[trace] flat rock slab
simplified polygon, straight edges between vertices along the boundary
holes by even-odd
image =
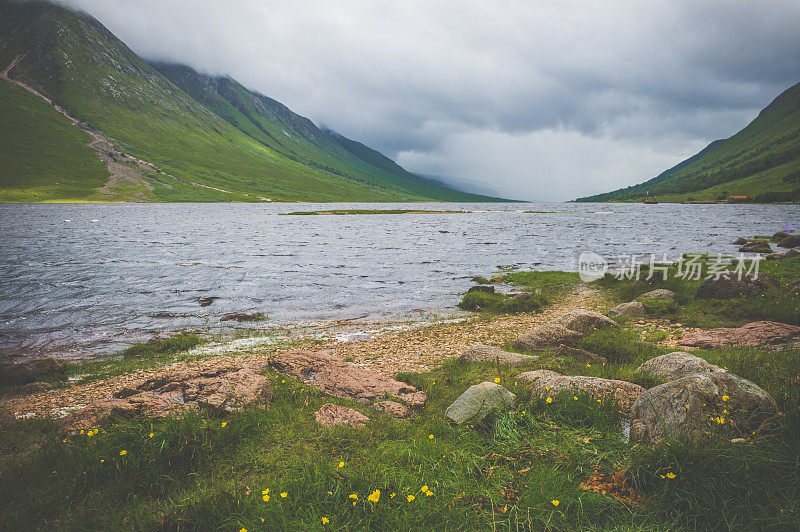
[[[523,365],[538,360],[539,356],[534,356],[515,353],[505,351],[499,348],[482,344],[472,344],[457,360],[462,363],[483,362],[488,362],[493,363],[498,362],[502,365]]]
[[[359,367],[344,361],[336,356],[330,351],[318,351],[294,350],[277,354],[269,359],[268,365],[276,370],[292,376],[305,383],[319,388],[326,394],[341,398],[353,399],[362,403],[367,403],[382,399],[389,395],[400,399],[410,406],[423,406],[426,400],[426,394],[410,385],[381,375],[373,371]]]
[[[531,392],[533,396],[540,397],[555,396],[564,392],[582,392],[601,399],[608,399],[612,398],[616,400],[623,412],[629,412],[632,405],[637,398],[645,392],[644,388],[636,384],[625,381],[599,378],[590,376],[574,376],[562,375],[549,370],[539,370],[519,374],[514,378],[531,383]]]
[[[631,441],[655,442],[666,436],[675,437],[683,435],[697,442],[704,442],[719,428],[748,435],[766,419],[776,413],[776,404],[772,397],[754,383],[727,372],[714,372],[706,374],[693,374],[649,389],[636,400],[631,411]]]
[[[85,429],[93,427],[108,416],[116,414],[123,415],[143,414],[152,417],[164,417],[190,410],[209,409],[220,412],[233,412],[250,405],[267,403],[271,396],[271,384],[269,379],[250,367],[235,367],[231,366],[207,370],[195,370],[179,371],[171,375],[148,380],[132,388],[123,388],[114,393],[114,397],[97,401],[86,407],[70,414],[61,420],[63,426],[69,430]]]
[[[730,346],[761,346],[787,343],[800,335],[800,327],[771,321],[760,321],[747,324],[741,327],[733,328],[721,328],[695,332],[687,334],[679,341],[681,345],[689,347],[696,347],[709,349]]]
[[[446,409],[445,414],[447,418],[459,424],[470,420],[477,422],[483,419],[490,413],[512,405],[516,396],[499,384],[488,382],[484,382],[479,384],[471,386],[464,392]]]
[[[381,401],[371,405],[371,408],[384,412],[397,419],[404,419],[409,418],[413,414],[412,410],[403,404],[395,401]]]
[[[315,412],[314,417],[317,422],[326,427],[331,427],[337,425],[343,425],[355,428],[362,428],[369,422],[369,418],[354,409],[330,403],[325,403],[319,410]]]
[[[726,371],[719,367],[701,358],[689,353],[678,351],[659,356],[651,359],[642,364],[637,371],[669,380],[673,380],[693,374],[706,374],[718,371]]]

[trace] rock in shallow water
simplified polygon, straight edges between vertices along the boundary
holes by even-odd
[[[459,424],[471,420],[477,423],[490,413],[512,405],[516,396],[499,384],[488,382],[484,382],[479,384],[471,386],[454,401],[446,410],[445,414],[447,418]]]

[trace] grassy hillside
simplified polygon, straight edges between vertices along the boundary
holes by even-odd
[[[79,199],[92,194],[97,187],[103,186],[108,176],[106,168],[92,148],[88,147],[89,136],[71,123],[66,117],[54,110],[52,106],[9,81],[0,80],[0,172],[0,201],[41,201],[56,197],[67,199]]]
[[[200,104],[130,50],[94,18],[42,2],[17,3],[0,0],[0,69],[18,61],[7,75],[40,91],[91,128],[113,139],[124,152],[154,164],[157,169],[145,176],[152,188],[147,199],[155,201],[259,201],[262,197],[277,201],[347,201],[476,200],[474,196],[397,178],[365,163],[360,169],[354,161],[340,161],[333,151],[325,158],[319,158],[321,147],[305,146],[315,125],[273,101],[273,109],[281,108],[296,123],[283,135],[284,125],[243,105],[250,93],[230,79],[221,92],[227,97],[210,94]],[[28,182],[21,176],[4,179],[4,198],[13,198]],[[17,151],[18,164],[34,167],[39,156],[35,151]],[[35,179],[39,186],[55,186],[52,174],[38,173]],[[74,199],[55,190],[49,199]],[[88,176],[85,188],[97,186],[97,178]],[[295,134],[300,138],[292,144],[282,139]],[[267,141],[268,133],[282,142]],[[320,141],[328,141],[328,137],[318,132]],[[79,180],[84,174],[71,174],[71,178]]]
[[[403,195],[412,195],[456,201],[479,201],[489,199],[432,186],[404,169],[383,155],[361,144],[329,131],[323,132],[310,120],[293,112],[289,108],[273,99],[248,89],[230,77],[202,75],[187,66],[161,63],[153,63],[152,67],[213,113],[258,142],[292,161],[372,187],[378,187]]]
[[[800,202],[800,83],[783,92],[771,103],[746,127],[728,139],[716,141],[694,156],[644,183],[607,193],[579,199],[578,201],[640,201],[648,191],[662,201],[707,200],[723,199],[731,195],[745,195],[758,202],[791,201]]]

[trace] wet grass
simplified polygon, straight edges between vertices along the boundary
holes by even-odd
[[[1,528],[112,529],[219,529],[224,530],[321,529],[542,529],[787,528],[800,524],[797,409],[779,419],[769,434],[761,434],[744,444],[723,440],[702,450],[678,441],[655,446],[630,445],[620,434],[620,414],[615,403],[584,396],[555,396],[550,404],[541,398],[530,401],[524,383],[514,378],[517,370],[486,364],[460,364],[452,360],[433,372],[397,375],[430,394],[428,402],[411,420],[397,421],[357,403],[334,399],[280,374],[268,373],[274,385],[274,400],[267,409],[254,408],[226,417],[205,413],[164,420],[111,418],[94,435],[81,434],[65,439],[53,421],[28,420],[0,434],[0,477],[16,481],[0,483]],[[754,350],[706,354],[712,362],[741,361],[735,368],[784,400],[800,391],[800,381],[785,356]],[[497,378],[519,397],[515,407],[495,414],[483,421],[456,426],[446,422],[442,411],[469,385]],[[629,468],[629,482],[642,499],[634,505],[579,487],[595,470],[613,472]],[[313,421],[313,412],[326,402],[352,406],[372,419],[363,430],[322,428]],[[611,376],[630,375],[635,365],[611,363],[589,367],[545,354],[537,365],[563,372]],[[755,357],[770,370],[757,372]],[[661,477],[671,471],[676,478]]]

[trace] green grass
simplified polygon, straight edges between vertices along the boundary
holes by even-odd
[[[88,196],[105,183],[109,174],[93,149],[87,146],[90,139],[87,135],[49,105],[8,81],[0,79],[0,157],[0,201],[44,201],[57,198],[68,199],[79,199]]]
[[[767,320],[800,325],[800,294],[786,290],[787,285],[800,278],[800,261],[797,257],[770,261],[762,261],[759,266],[759,275],[769,275],[779,282],[781,289],[768,290],[753,297],[738,297],[730,299],[696,299],[695,293],[709,271],[710,257],[705,257],[699,261],[703,269],[699,280],[676,277],[677,265],[670,268],[667,280],[662,280],[659,274],[649,281],[643,280],[647,275],[647,268],[643,270],[642,281],[638,282],[632,279],[617,279],[609,274],[592,284],[597,287],[602,288],[614,302],[630,301],[642,294],[657,288],[665,288],[675,292],[678,300],[677,307],[669,303],[650,301],[642,301],[649,313],[655,316],[667,317],[674,322],[693,327],[707,328],[739,326],[752,321]]]
[[[527,294],[517,297],[511,297],[505,294],[497,293],[472,292],[464,295],[458,306],[463,310],[492,313],[497,314],[511,314],[525,312],[538,312],[549,303],[543,296],[536,294]]]
[[[620,437],[620,418],[616,405],[584,396],[559,396],[550,404],[538,399],[529,404],[525,387],[513,379],[513,369],[500,373],[501,382],[518,395],[517,407],[495,414],[480,423],[451,426],[441,413],[467,386],[499,376],[493,364],[466,365],[450,362],[433,372],[404,374],[399,377],[429,392],[429,402],[409,421],[397,421],[355,403],[326,397],[315,389],[270,372],[275,398],[267,409],[254,408],[223,418],[209,413],[164,420],[110,419],[92,437],[85,434],[64,439],[54,422],[31,419],[0,433],[0,478],[15,478],[14,482],[0,482],[0,504],[5,528],[108,529],[321,529],[324,516],[333,529],[540,529],[789,528],[800,523],[800,481],[796,475],[799,436],[786,400],[799,392],[797,351],[780,356],[753,349],[747,353],[726,352],[711,361],[741,360],[740,372],[775,394],[786,414],[772,431],[742,445],[723,441],[701,450],[677,441],[657,446],[633,446]],[[634,506],[578,487],[596,469],[611,472],[628,467],[633,488],[647,499]],[[353,406],[373,418],[364,430],[326,429],[313,422],[313,412],[327,401]],[[591,367],[546,357],[538,365],[565,372],[613,376],[632,371],[630,365]],[[366,500],[377,488],[381,493],[377,504]],[[768,371],[757,371],[754,355]],[[618,341],[602,345],[623,345],[624,333]],[[671,470],[676,479],[660,478]],[[610,358],[620,347],[602,353]],[[269,502],[261,496],[269,488]],[[420,491],[426,485],[432,496]]]
[[[188,350],[200,344],[201,340],[200,337],[194,334],[184,332],[175,336],[168,338],[146,343],[139,343],[125,349],[120,353],[123,358],[135,358],[163,355],[169,355]]]

